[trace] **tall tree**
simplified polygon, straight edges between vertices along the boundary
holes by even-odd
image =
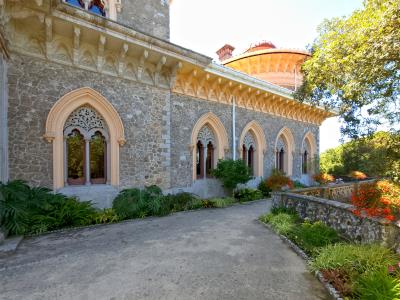
[[[312,56],[302,67],[306,79],[295,95],[298,99],[326,107],[338,109],[340,116],[344,122],[342,133],[348,136],[353,137],[371,133],[382,123],[390,124],[395,128],[400,121],[400,0],[365,0],[362,9],[356,11],[350,16],[324,21],[319,28],[319,35],[311,47]]]

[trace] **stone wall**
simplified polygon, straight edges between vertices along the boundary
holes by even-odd
[[[90,87],[102,94],[115,108],[123,121],[127,143],[120,150],[120,186],[141,186],[153,184],[166,188],[170,186],[168,151],[169,151],[169,139],[164,134],[169,125],[161,120],[169,118],[167,104],[169,100],[169,91],[138,83],[54,63],[39,59],[14,54],[9,64],[8,86],[9,90],[9,131],[10,175],[11,179],[21,179],[26,180],[35,185],[52,187],[52,145],[46,142],[43,137],[47,115],[56,101],[69,92],[82,87]]]
[[[372,218],[366,217],[362,218],[353,214],[354,206],[348,204],[316,197],[296,194],[292,193],[273,193],[273,206],[278,207],[282,206],[295,209],[302,219],[306,218],[313,222],[316,221],[321,221],[332,228],[343,234],[354,241],[366,243],[373,242],[378,242],[400,253],[400,223],[390,222],[383,219]]]
[[[191,136],[194,125],[200,117],[206,113],[211,112],[215,114],[221,121],[228,135],[230,150],[226,155],[227,159],[232,157],[232,107],[233,106],[194,98],[178,94],[171,94],[171,163],[172,167],[171,172],[171,178],[172,186],[177,187],[184,187],[192,184],[192,153],[189,148],[191,141]],[[317,126],[274,116],[241,108],[236,108],[236,148],[239,147],[238,143],[243,130],[249,122],[254,120],[258,122],[263,129],[265,134],[267,145],[267,151],[264,157],[264,177],[268,176],[275,165],[275,141],[280,130],[285,126],[291,130],[295,141],[295,151],[293,159],[293,177],[297,179],[301,178],[301,159],[300,150],[301,144],[306,133],[310,131],[314,134],[318,146],[319,140],[319,127]],[[237,157],[240,157],[237,149],[236,149]]]
[[[325,186],[317,187],[304,188],[290,191],[293,193],[297,193],[303,195],[319,197],[324,199],[333,200],[341,202],[349,203],[352,193],[358,189],[360,185],[375,182],[375,180],[367,180],[363,181],[358,181],[350,183],[334,184]]]
[[[7,63],[3,56],[0,52],[0,182],[8,182],[8,127],[7,123],[8,115],[8,100],[7,77]]]
[[[118,13],[118,22],[141,32],[146,33],[165,40],[169,40],[170,33],[169,24],[169,0],[124,0],[122,3],[122,9],[121,13]]]
[[[311,131],[315,137],[317,143],[317,147],[319,146],[319,127],[315,125],[300,122],[284,118],[282,118],[242,108],[236,108],[236,124],[237,146],[238,146],[240,136],[244,128],[250,121],[254,120],[258,122],[264,131],[267,144],[267,151],[264,157],[264,177],[269,176],[273,168],[275,168],[275,141],[280,130],[284,127],[289,128],[293,135],[295,143],[293,157],[293,172],[292,177],[297,180],[300,180],[302,173],[302,166],[301,147],[304,137],[308,131]],[[315,153],[319,153],[318,147]]]
[[[165,189],[176,189],[192,187],[192,153],[189,148],[193,128],[198,119],[207,112],[211,112],[218,116],[226,130],[230,149],[226,154],[226,158],[232,158],[232,106],[198,99],[174,93],[156,87],[58,64],[35,58],[14,54],[9,63],[8,85],[9,91],[9,131],[10,173],[11,179],[23,179],[34,185],[52,187],[52,145],[46,142],[43,138],[47,116],[54,103],[67,93],[82,87],[90,87],[102,94],[116,109],[124,124],[127,143],[120,150],[120,187],[136,186],[140,187],[152,184],[156,184]],[[248,122],[256,120],[264,130],[267,142],[267,150],[264,161],[264,176],[268,176],[275,164],[274,144],[279,131],[285,126],[292,131],[295,141],[293,178],[298,178],[301,174],[301,159],[299,150],[305,134],[309,130],[315,135],[318,144],[318,126],[303,123],[248,110],[237,108],[236,136],[237,148],[242,131]]]

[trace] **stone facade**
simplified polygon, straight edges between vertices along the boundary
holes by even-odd
[[[400,254],[400,224],[380,219],[367,217],[363,218],[357,216],[353,214],[354,206],[346,203],[310,196],[291,193],[273,193],[273,206],[278,207],[282,206],[295,209],[302,219],[307,219],[313,222],[317,221],[321,221],[332,228],[343,234],[352,240],[365,243],[376,242],[382,243],[383,245],[393,249]]]
[[[200,117],[206,113],[211,112],[215,114],[222,122],[228,135],[230,149],[226,154],[226,158],[232,158],[232,105],[217,103],[177,94],[172,94],[171,103],[172,108],[171,117],[171,138],[172,142],[171,147],[171,182],[172,186],[181,187],[192,185],[192,153],[189,148],[193,126]],[[248,123],[252,121],[258,122],[261,126],[264,132],[267,143],[266,153],[264,155],[264,177],[268,176],[273,168],[275,168],[275,141],[280,130],[285,126],[290,129],[295,139],[295,147],[293,170],[293,178],[300,180],[301,176],[301,157],[300,150],[303,139],[307,132],[312,131],[318,142],[319,138],[319,130],[318,126],[278,117],[263,113],[241,108],[236,108],[236,155],[240,158],[239,147],[239,138],[243,130]]]
[[[118,13],[117,18],[118,22],[142,32],[168,41],[170,36],[169,21],[169,0],[163,0],[150,1],[146,0],[126,0],[122,2],[122,8],[121,13]]]
[[[5,39],[10,46],[10,57],[0,73],[0,109],[2,124],[0,135],[0,147],[2,178],[9,173],[11,179],[23,179],[36,186],[45,186],[69,195],[75,194],[85,201],[95,196],[99,208],[110,206],[112,196],[124,187],[142,187],[155,184],[167,191],[175,192],[182,190],[194,192],[203,197],[218,196],[225,194],[218,181],[211,178],[196,179],[196,133],[207,119],[216,138],[211,168],[203,158],[204,175],[215,165],[218,158],[241,158],[239,141],[244,135],[244,128],[252,130],[261,146],[257,151],[257,176],[250,184],[256,185],[261,176],[268,176],[275,165],[275,148],[279,133],[288,134],[290,145],[287,152],[290,175],[295,179],[303,179],[301,168],[301,149],[306,135],[312,135],[314,153],[318,153],[319,126],[326,117],[333,116],[331,112],[296,101],[291,91],[214,63],[211,58],[169,43],[169,5],[167,0],[155,0],[113,1],[118,4],[117,22],[68,4],[63,0],[46,0],[29,2],[17,0],[0,3],[7,35]],[[68,186],[66,135],[63,124],[72,111],[90,103],[95,111],[102,111],[111,136],[105,148],[107,153],[103,167],[109,172],[103,179],[111,185],[102,186],[90,185],[90,164],[87,159],[90,148],[90,137],[85,140],[85,186],[74,187]],[[7,77],[1,77],[7,68]]]
[[[170,186],[167,154],[169,150],[169,139],[162,133],[166,131],[161,120],[168,117],[167,103],[169,100],[169,91],[156,88],[123,80],[116,80],[112,77],[44,61],[40,59],[19,55],[13,55],[9,67],[9,131],[10,175],[11,179],[24,179],[35,185],[52,187],[52,145],[46,142],[43,137],[47,115],[55,102],[68,92],[86,86],[94,89],[106,97],[116,109],[124,124],[127,143],[120,151],[120,170],[121,186],[143,186],[153,184],[166,188]]]

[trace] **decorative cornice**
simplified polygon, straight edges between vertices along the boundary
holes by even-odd
[[[164,88],[186,95],[227,104],[233,103],[233,99],[241,107],[291,119],[319,125],[325,119],[336,113],[295,101],[291,91],[248,75],[214,63],[210,58],[154,37],[139,32],[107,19],[70,6],[59,0],[45,0],[36,8],[21,1],[14,2],[7,2],[5,12],[8,19],[6,32],[11,51],[90,71]],[[34,15],[38,18],[28,18]]]

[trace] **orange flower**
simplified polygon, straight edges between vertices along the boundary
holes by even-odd
[[[395,216],[393,215],[388,215],[384,217],[386,218],[385,219],[389,220],[390,221],[394,221],[395,220]]]

